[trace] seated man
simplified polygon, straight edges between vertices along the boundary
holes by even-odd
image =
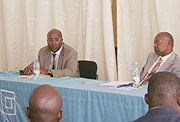
[[[40,64],[40,73],[43,74],[47,75],[49,74],[54,77],[63,77],[68,76],[75,77],[79,77],[79,71],[78,64],[77,53],[74,49],[67,45],[63,43],[62,33],[58,30],[57,29],[53,29],[49,31],[47,35],[47,42],[48,46],[46,46],[40,49],[38,56]],[[29,75],[33,73],[33,63],[32,63],[23,70],[24,74]]]
[[[170,33],[166,32],[162,32],[158,34],[157,35],[154,40],[154,49],[155,53],[150,53],[147,59],[146,63],[142,69],[140,76],[141,84],[148,84],[150,78],[153,74],[157,72],[166,71],[171,72],[175,74],[180,78],[180,60],[179,56],[174,53],[173,50],[174,41],[172,36]]]
[[[159,72],[151,76],[150,81],[148,87],[148,94],[145,94],[145,101],[148,105],[149,107],[149,111],[143,116],[135,121],[133,122],[180,122],[180,81],[178,77],[174,74],[169,72]]]
[[[27,116],[31,121],[32,122],[59,122],[61,119],[63,115],[63,112],[61,111],[62,105],[62,99],[60,93],[53,87],[49,85],[43,85],[34,89],[30,96],[29,101],[29,107],[26,107],[25,112]]]

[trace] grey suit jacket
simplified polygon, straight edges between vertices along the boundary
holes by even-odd
[[[171,72],[175,74],[180,78],[180,57],[176,54],[173,52],[173,53],[160,68],[158,71],[159,72],[166,71]],[[142,69],[142,70],[140,74],[140,80],[143,80],[146,75],[153,64],[158,58],[158,55],[155,53],[150,53],[147,59],[146,63]]]
[[[143,116],[138,119],[132,122],[180,122],[180,113],[178,113],[178,111],[173,108],[167,107],[163,107],[165,108],[156,108],[151,110],[147,112],[145,116]]]
[[[52,70],[53,77],[63,77],[67,76],[74,77],[80,77],[78,64],[77,53],[74,49],[69,46],[65,44],[64,43],[59,57],[58,63],[57,70]],[[39,61],[40,62],[40,66],[47,70],[49,70],[49,67],[51,59],[51,52],[49,48],[47,47],[49,46],[44,46],[46,47],[41,48],[38,55]],[[32,68],[32,63],[31,66]]]

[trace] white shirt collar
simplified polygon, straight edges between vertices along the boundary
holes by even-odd
[[[55,64],[56,62],[55,68],[57,71],[58,59],[59,61],[59,56],[63,47],[63,43],[61,47],[57,52],[54,53],[56,54],[55,57]],[[51,70],[53,66],[53,53],[55,52],[51,52],[51,62],[49,66],[49,70]],[[57,57],[57,55],[58,55],[58,56]]]
[[[164,63],[173,53],[173,50],[171,53],[167,55],[162,57],[163,56],[159,56],[159,58],[161,58]]]

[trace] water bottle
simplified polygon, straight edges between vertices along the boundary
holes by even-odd
[[[138,70],[138,62],[134,62],[133,65],[133,86],[134,88],[138,88],[140,85],[140,74]]]
[[[39,78],[40,70],[40,64],[38,58],[39,57],[35,57],[33,64],[34,72],[34,80],[38,79]]]

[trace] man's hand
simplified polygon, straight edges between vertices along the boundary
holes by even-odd
[[[50,74],[48,73],[50,72],[42,67],[40,67],[40,73],[46,75]]]
[[[28,65],[23,71],[25,75],[30,75],[34,72],[33,71]]]

